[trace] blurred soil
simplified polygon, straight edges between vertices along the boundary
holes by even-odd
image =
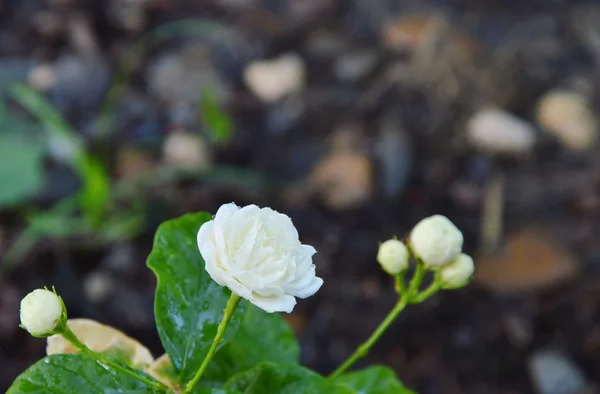
[[[160,222],[190,211],[214,211],[223,203],[268,205],[291,216],[304,241],[319,250],[314,263],[326,284],[316,296],[300,302],[289,320],[301,339],[304,363],[327,374],[367,337],[394,303],[393,285],[374,261],[378,243],[394,235],[403,237],[420,218],[437,213],[446,215],[464,231],[466,251],[476,256],[477,279],[464,290],[440,293],[422,305],[409,308],[362,363],[384,363],[394,368],[405,384],[423,394],[569,394],[546,389],[552,378],[535,369],[535,362],[551,348],[573,366],[565,379],[585,379],[576,392],[600,392],[600,375],[600,147],[596,142],[600,82],[600,4],[589,1],[559,0],[403,0],[0,0],[0,87],[21,80],[47,96],[106,165],[115,180],[129,180],[144,208],[146,222],[141,234],[100,246],[80,238],[41,241],[3,280],[0,286],[0,390],[45,352],[45,341],[29,337],[18,325],[19,300],[33,288],[52,284],[60,291],[72,317],[88,317],[119,328],[148,346],[156,357],[162,353],[152,316],[154,277],[145,264],[155,230]],[[29,202],[46,208],[77,190],[78,176],[50,154],[45,170],[46,188]],[[202,89],[211,89],[234,122],[230,142],[220,145],[209,139],[200,105]],[[148,185],[134,184],[136,177],[167,164],[214,171],[214,177],[190,176]],[[0,254],[12,244],[24,226],[23,211],[13,209],[0,212]],[[184,34],[155,35],[141,52],[135,46],[152,28],[185,20]],[[106,94],[125,58],[132,60],[132,76],[121,81],[119,95],[107,103]],[[109,128],[98,127],[99,117],[113,116]]]

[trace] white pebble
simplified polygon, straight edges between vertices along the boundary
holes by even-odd
[[[193,168],[200,169],[210,167],[212,160],[211,154],[207,145],[201,137],[185,131],[176,131],[169,134],[163,146],[163,152],[165,163],[173,165],[188,168]]]
[[[300,56],[293,54],[286,54],[272,60],[255,61],[247,67],[244,73],[244,79],[247,86],[258,98],[267,103],[273,103],[294,92],[300,91],[305,85],[306,72],[304,62]]]
[[[556,90],[547,93],[540,99],[537,105],[536,120],[540,126],[556,137],[566,148],[576,151],[586,150],[592,146],[596,140],[597,136],[597,120],[590,108],[586,99],[583,95],[573,92]]]
[[[468,122],[466,128],[466,133],[468,141],[474,148],[483,153],[498,155],[519,156],[525,155],[531,152],[534,146],[536,139],[534,128],[527,122],[503,110],[495,108],[489,108],[481,110],[474,114]]]

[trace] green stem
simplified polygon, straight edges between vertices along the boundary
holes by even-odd
[[[189,393],[198,382],[216,351],[218,345],[221,341],[227,326],[240,299],[240,297],[236,293],[232,292],[225,309],[223,317],[217,329],[216,335],[207,354],[198,370],[192,379],[186,385],[182,393],[183,394]]]
[[[408,297],[402,297],[382,322],[366,341],[356,349],[354,353],[341,365],[332,373],[329,375],[329,379],[333,379],[344,373],[349,368],[358,360],[366,355],[383,334],[396,319],[408,303]]]
[[[166,386],[139,371],[116,362],[108,358],[101,354],[95,352],[90,349],[71,331],[69,327],[65,325],[66,327],[65,331],[60,334],[75,347],[77,348],[79,352],[88,356],[99,362],[123,373],[141,382],[159,392],[168,392],[169,390]]]
[[[406,287],[404,279],[405,277],[406,271],[404,271],[399,274],[395,276],[395,289],[397,293],[401,296],[403,296],[406,290]]]
[[[441,289],[441,284],[437,281],[435,281],[432,283],[423,291],[414,296],[410,301],[411,304],[420,303],[424,301],[430,297],[435,293]]]
[[[407,294],[407,297],[410,298],[414,297],[418,292],[420,286],[427,272],[424,266],[421,262],[417,262],[416,269],[413,277],[410,282],[409,287]]]

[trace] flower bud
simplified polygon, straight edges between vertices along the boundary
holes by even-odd
[[[474,272],[474,263],[472,258],[464,253],[460,253],[457,257],[448,264],[442,267],[439,272],[441,281],[442,288],[447,289],[456,289],[465,286],[471,278]]]
[[[66,312],[62,301],[58,295],[51,291],[44,289],[36,289],[23,298],[20,305],[20,314],[21,326],[25,329],[32,335],[38,337],[45,337],[62,332],[61,328],[66,324]]]
[[[420,221],[413,229],[410,235],[410,244],[414,253],[424,264],[430,268],[438,268],[448,263],[456,257],[462,250],[463,236],[461,232],[446,216],[434,215]]]
[[[400,241],[396,239],[390,239],[380,245],[377,255],[377,260],[386,272],[391,275],[396,275],[407,269],[409,264],[409,253],[407,247]]]

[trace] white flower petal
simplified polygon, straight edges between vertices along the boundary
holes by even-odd
[[[293,309],[296,304],[296,301],[294,297],[290,295],[283,295],[279,297],[255,297],[249,298],[250,302],[269,313],[282,312],[291,313]]]
[[[298,233],[289,217],[269,208],[260,208],[254,205],[239,207],[232,203],[223,205],[217,212],[213,220],[204,224],[199,230],[197,240],[199,249],[206,262],[206,270],[215,281],[269,312],[284,311],[290,313],[296,303],[295,296],[304,298],[316,293],[324,281],[316,276],[312,256],[317,252],[312,246],[300,244]]]
[[[214,221],[210,221],[203,224],[200,228],[197,235],[197,242],[200,252],[205,260],[208,258],[204,255],[208,255],[208,245],[212,245],[210,250],[214,253]]]
[[[215,215],[214,220],[217,221],[226,221],[235,213],[240,209],[236,204],[232,203],[227,203],[229,204],[225,204],[220,207]]]
[[[289,293],[295,296],[303,299],[309,297],[313,295],[320,289],[323,284],[323,279],[318,277],[314,277],[309,284],[302,288],[301,288]]]

